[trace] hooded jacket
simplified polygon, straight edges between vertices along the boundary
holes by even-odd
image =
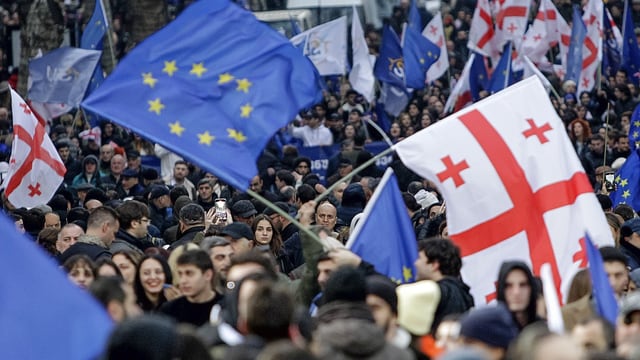
[[[512,314],[516,323],[520,329],[540,319],[537,315],[536,307],[537,295],[540,291],[538,288],[533,275],[528,265],[521,261],[506,261],[501,266],[499,273],[497,284],[497,300],[508,305],[505,297],[506,285],[506,279],[509,273],[517,269],[522,270],[525,274],[530,285],[531,291],[528,304],[526,310],[527,323],[523,325],[518,322],[513,311]]]

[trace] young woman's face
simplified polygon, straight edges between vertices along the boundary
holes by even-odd
[[[87,264],[83,263],[77,263],[71,270],[68,274],[69,279],[75,284],[80,287],[84,289],[88,288],[94,280],[94,276],[91,268]]]
[[[390,135],[393,137],[399,137],[401,134],[401,129],[399,124],[395,123],[393,123],[390,128]]]
[[[355,130],[353,126],[351,125],[347,125],[345,128],[345,136],[348,138],[353,138],[355,135]]]
[[[160,262],[152,258],[148,258],[140,265],[139,274],[140,281],[145,292],[152,294],[157,294],[161,292],[166,281],[166,277],[162,266]]]
[[[255,236],[256,240],[259,244],[264,245],[268,244],[272,241],[273,233],[273,228],[268,221],[263,219],[259,221],[256,227]]]
[[[136,269],[135,271],[135,264],[128,259],[125,255],[121,254],[116,254],[112,259],[119,268],[126,283],[132,285],[134,281]]]

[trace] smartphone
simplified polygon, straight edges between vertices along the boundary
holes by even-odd
[[[604,179],[605,189],[608,191],[614,191],[615,189],[615,176],[614,172],[610,171],[608,171],[603,174],[604,175]]]
[[[218,198],[214,200],[215,208],[215,216],[219,219],[223,221],[227,221],[227,210],[226,199],[222,198]]]

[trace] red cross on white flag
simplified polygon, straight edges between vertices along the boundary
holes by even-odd
[[[438,12],[423,30],[422,35],[438,46],[440,49],[440,56],[436,62],[428,69],[426,79],[429,83],[436,80],[446,73],[449,66],[448,52],[444,32],[441,12]]]
[[[14,206],[30,208],[47,203],[53,196],[63,180],[66,169],[45,129],[44,125],[38,121],[33,112],[25,102],[15,91],[11,90],[14,136],[9,171],[2,185],[9,200]]]
[[[467,44],[468,48],[477,52],[485,56],[498,59],[499,55],[498,47],[495,41],[495,34],[490,5],[488,0],[478,0],[473,16],[469,32],[469,39]]]
[[[405,165],[418,174],[434,182],[442,193],[447,203],[447,223],[450,236],[460,246],[463,257],[462,276],[469,285],[477,303],[483,303],[495,289],[493,282],[497,279],[499,266],[505,260],[518,259],[527,262],[538,275],[543,263],[550,263],[555,282],[564,293],[573,273],[584,264],[576,254],[581,251],[580,240],[588,232],[593,241],[600,245],[612,245],[613,241],[606,220],[588,179],[568,138],[562,122],[554,110],[542,85],[536,77],[531,77],[465,109],[395,145],[395,149]]]

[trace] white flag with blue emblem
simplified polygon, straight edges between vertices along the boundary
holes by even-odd
[[[330,75],[345,74],[347,65],[347,17],[343,16],[335,20],[322,24],[297,35],[289,40],[295,46],[303,49],[303,53],[311,60],[321,76]]]

